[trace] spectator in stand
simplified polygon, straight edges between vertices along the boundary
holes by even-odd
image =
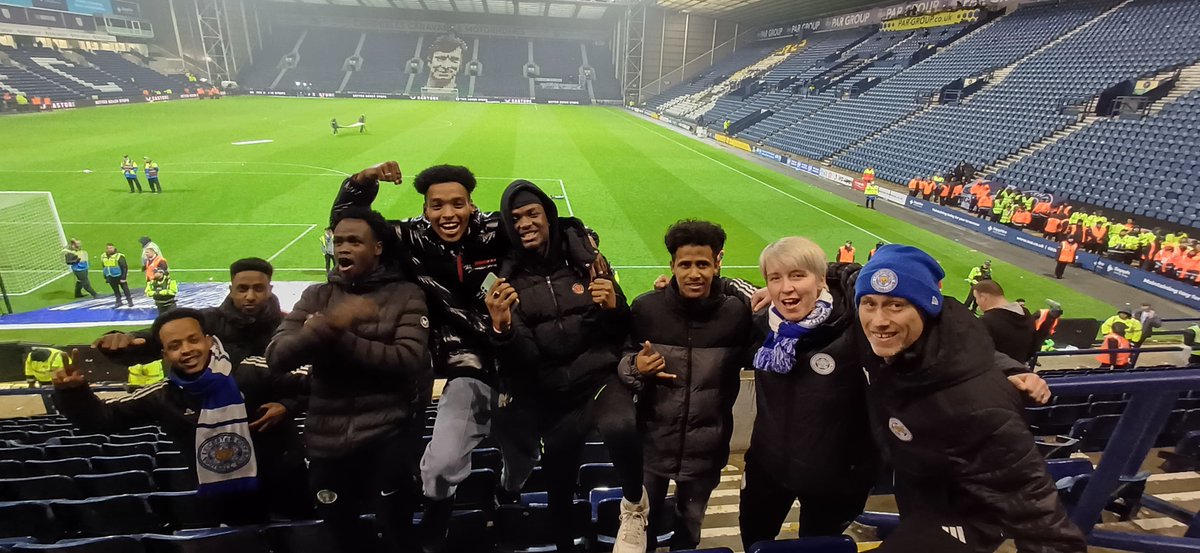
[[[843,246],[839,247],[835,256],[836,263],[855,263],[855,249],[852,244],[852,241],[848,240]]]
[[[345,551],[376,551],[376,531],[359,517],[374,511],[383,537],[382,550],[392,552],[420,550],[412,525],[419,495],[417,466],[425,406],[429,403],[433,377],[428,349],[429,325],[425,296],[417,285],[404,280],[397,267],[386,265],[383,259],[391,259],[396,233],[380,214],[363,207],[343,207],[333,217],[338,268],[325,283],[310,286],[281,324],[266,351],[271,370],[286,373],[311,364],[311,389],[305,435],[313,493],[318,512]]]
[[[628,337],[629,309],[619,285],[613,281],[608,265],[592,242],[574,240],[583,224],[575,218],[559,218],[554,201],[533,183],[519,179],[510,184],[501,198],[501,212],[509,242],[518,247],[509,277],[497,280],[487,293],[487,305],[502,367],[522,373],[517,387],[531,389],[528,397],[538,397],[538,423],[543,445],[542,465],[547,475],[552,534],[559,552],[574,550],[575,525],[571,507],[577,485],[577,474],[584,443],[591,432],[598,431],[607,446],[623,491],[614,553],[646,553],[646,531],[650,513],[648,493],[643,485],[643,449],[637,426],[633,394],[621,383],[618,373],[620,351]],[[638,363],[657,366],[653,353]]]
[[[101,256],[102,270],[103,276],[113,291],[116,303],[115,308],[122,308],[122,291],[129,306],[133,308],[133,302],[128,284],[128,264],[125,256],[111,243],[107,243],[105,253]]]
[[[1131,348],[1131,342],[1126,337],[1127,328],[1125,322],[1114,322],[1107,331],[1100,349],[1106,352],[1096,355],[1096,360],[1100,362],[1100,368],[1121,369],[1128,368],[1131,360],[1131,352],[1119,352],[1114,350],[1127,350]]]
[[[631,306],[629,341],[618,368],[622,379],[637,395],[637,404],[643,429],[644,479],[652,514],[663,509],[669,482],[675,481],[676,506],[670,519],[656,515],[655,520],[673,520],[667,528],[649,524],[648,543],[655,544],[655,537],[672,531],[671,550],[693,549],[700,543],[700,529],[711,494],[720,482],[721,471],[728,464],[729,442],[733,432],[733,405],[739,390],[741,367],[745,365],[753,331],[751,311],[740,298],[725,295],[717,281],[726,235],[719,225],[693,220],[677,222],[667,231],[665,242],[670,255],[673,278],[667,287],[639,296]],[[674,381],[681,377],[689,384],[681,386]]]
[[[189,309],[178,309],[159,316],[150,330],[155,342],[162,345],[161,356],[167,369],[168,379],[112,401],[101,401],[91,390],[76,360],[78,353],[73,350],[63,369],[54,374],[55,400],[69,420],[85,432],[112,433],[147,424],[158,424],[178,448],[192,453],[186,456],[199,485],[199,495],[212,497],[216,502],[212,515],[229,524],[267,523],[269,509],[291,515],[303,515],[304,510],[287,491],[304,486],[303,450],[292,418],[301,413],[301,398],[308,393],[306,376],[299,374],[272,374],[261,358],[251,358],[234,365],[218,339],[208,334],[202,313]],[[221,447],[212,448],[213,440],[219,440]]]
[[[155,269],[154,278],[146,283],[145,293],[147,297],[153,300],[160,315],[176,308],[176,297],[178,293],[178,284],[170,275],[168,271],[165,267],[159,267]]]
[[[854,283],[860,328],[852,335],[866,379],[872,429],[895,469],[896,496],[902,520],[877,551],[881,553],[922,552],[955,553],[995,551],[1005,539],[1014,539],[1022,551],[1081,553],[1087,549],[1083,536],[1068,518],[1026,421],[1022,398],[1005,383],[1004,371],[1028,371],[1003,355],[996,355],[987,331],[955,299],[942,297],[939,287],[944,274],[936,261],[916,248],[888,244],[862,270]],[[1050,393],[1042,381],[1036,394],[1039,400],[1048,400]]]
[[[138,179],[137,174],[138,168],[136,163],[131,160],[128,154],[123,156],[121,165],[121,169],[125,178],[126,178],[130,193],[134,193],[136,188],[136,192],[141,193],[142,191],[141,183]]]
[[[239,363],[243,358],[263,355],[276,329],[282,320],[282,310],[278,299],[273,293],[272,279],[274,269],[269,262],[259,258],[246,258],[235,261],[230,267],[230,282],[228,294],[220,306],[201,310],[205,328],[220,341],[234,363]],[[115,332],[107,333],[91,345],[118,364],[129,365],[147,363],[156,357],[161,345],[156,343],[153,335],[149,331]]]
[[[1019,302],[1011,302],[1006,298],[1002,287],[996,281],[982,281],[974,287],[973,293],[978,306],[983,312],[981,319],[995,345],[995,350],[1006,355],[1026,366],[1038,346],[1035,342],[1035,327],[1034,320]]]
[[[98,298],[98,295],[90,283],[89,270],[90,267],[88,251],[82,249],[82,242],[77,239],[71,239],[65,252],[65,261],[71,270],[76,280],[74,291],[74,298],[82,298],[84,290],[94,298]]]
[[[1077,255],[1078,245],[1074,237],[1070,237],[1059,243],[1059,248],[1056,259],[1057,261],[1054,273],[1056,279],[1062,279],[1066,266],[1077,263]]]

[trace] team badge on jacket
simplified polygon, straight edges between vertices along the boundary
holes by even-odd
[[[572,290],[575,294],[579,295],[581,295],[585,292],[583,285],[580,283],[576,283],[572,286]]]
[[[889,419],[888,425],[890,430],[896,438],[904,442],[911,442],[913,439],[913,435],[903,422],[896,418],[894,417]]]
[[[819,353],[814,355],[810,359],[810,366],[813,371],[820,375],[829,375],[836,369],[836,363],[833,357],[826,353]]]

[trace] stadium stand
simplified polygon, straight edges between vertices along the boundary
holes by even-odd
[[[524,69],[528,57],[529,39],[494,37],[481,38],[481,45],[478,53],[482,68],[482,72],[476,83],[476,95],[488,97],[501,97],[524,98],[530,97],[530,80],[525,76]]]
[[[187,81],[179,75],[164,75],[140,63],[132,61],[122,54],[109,51],[100,51],[92,52],[81,50],[78,53],[99,69],[123,81],[131,84],[137,90],[181,90],[187,86]],[[128,55],[134,59],[141,59],[134,56]]]
[[[344,63],[353,54],[363,33],[350,31],[330,29],[323,29],[319,32],[309,32],[299,51],[299,63],[280,84],[284,88],[292,88],[295,82],[310,83],[313,90],[326,91],[337,91],[345,74]]]
[[[346,92],[397,92],[403,90],[408,76],[404,71],[409,58],[415,51],[417,43],[417,35],[371,32],[367,32],[360,55],[363,59],[361,69],[353,72],[344,90]]]

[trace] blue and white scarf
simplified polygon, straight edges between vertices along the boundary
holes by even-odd
[[[219,339],[214,338],[208,367],[194,378],[186,379],[173,370],[169,374],[170,381],[183,390],[185,394],[200,398],[201,408],[197,424],[195,443],[196,466],[200,495],[214,495],[255,490],[258,486],[256,460],[243,397],[231,373],[232,364]]]
[[[761,348],[756,352],[753,363],[755,369],[781,374],[791,373],[795,363],[797,343],[801,337],[825,322],[832,313],[832,296],[828,290],[822,290],[813,309],[805,318],[798,322],[787,321],[773,305],[770,309],[768,316],[770,331]]]

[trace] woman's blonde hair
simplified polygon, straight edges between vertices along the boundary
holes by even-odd
[[[828,264],[823,251],[816,243],[809,239],[797,236],[791,236],[782,238],[764,248],[759,258],[760,270],[765,278],[767,274],[767,265],[770,261],[778,264],[787,272],[795,270],[803,270],[816,275],[823,281],[826,273]]]

